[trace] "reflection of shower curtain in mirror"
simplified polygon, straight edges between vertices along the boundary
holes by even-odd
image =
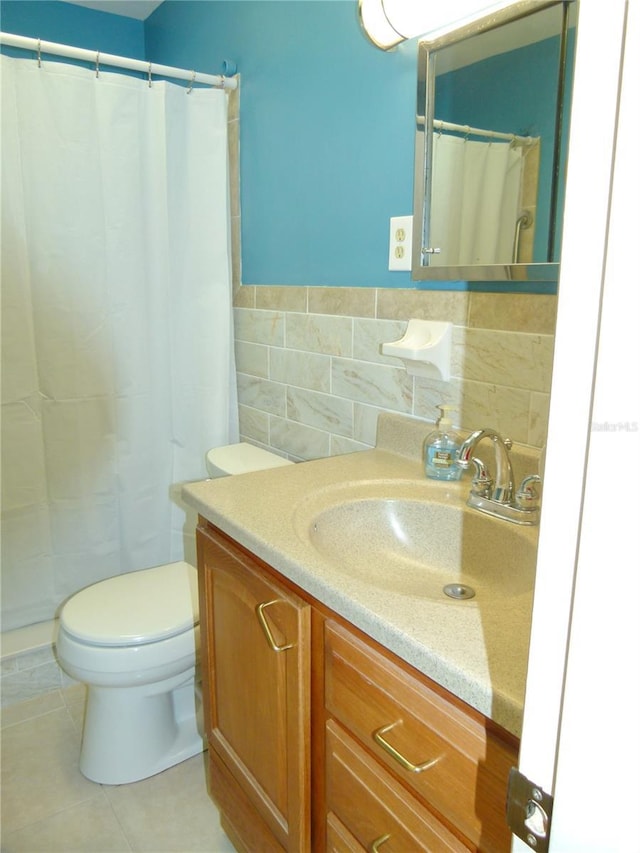
[[[228,228],[226,95],[220,90],[195,89],[187,96],[184,87],[145,79],[53,63],[2,58],[2,612],[4,630],[51,618],[62,599],[85,585],[116,574],[182,558],[185,547],[185,515],[172,493],[172,484],[205,476],[204,453],[212,446],[237,439]]]
[[[523,175],[524,149],[506,142],[467,140],[463,138],[435,132],[433,146],[433,169],[434,181],[432,186],[429,245],[440,248],[440,253],[431,256],[430,265],[447,266],[507,263],[512,261],[513,245],[517,219],[521,211],[521,192]]]

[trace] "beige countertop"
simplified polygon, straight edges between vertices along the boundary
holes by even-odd
[[[419,455],[426,424],[401,417],[381,416],[376,449],[224,478],[192,483],[183,487],[183,498],[200,514],[310,594],[429,677],[517,736],[521,731],[532,600],[531,591],[490,600],[482,596],[466,601],[427,598],[381,588],[340,570],[310,546],[299,525],[300,507],[342,484],[369,481],[401,480],[426,498],[462,507],[469,491],[468,477],[453,483],[426,480]],[[523,536],[536,540],[537,528],[521,528]],[[528,472],[537,470],[537,463],[525,455],[524,464]],[[514,459],[517,474],[522,460]]]

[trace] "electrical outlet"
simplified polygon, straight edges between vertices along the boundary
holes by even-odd
[[[401,270],[411,270],[412,238],[413,216],[390,217],[389,261],[388,269],[394,271]]]

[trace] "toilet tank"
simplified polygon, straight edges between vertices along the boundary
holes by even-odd
[[[215,478],[295,464],[262,448],[243,442],[235,444],[222,446],[211,449],[206,455],[206,466],[209,477]]]

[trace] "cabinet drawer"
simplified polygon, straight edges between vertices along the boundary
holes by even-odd
[[[511,838],[504,814],[509,768],[518,762],[515,741],[506,733],[502,739],[490,722],[458,701],[449,699],[441,689],[429,686],[428,679],[413,674],[383,655],[373,646],[354,637],[334,622],[328,621],[325,626],[325,685],[327,710],[338,720],[426,803],[482,851],[509,851]]]
[[[327,853],[366,853],[365,848],[362,847],[336,816],[333,812],[328,812],[326,820],[326,849]]]
[[[438,853],[452,851],[468,853],[467,848],[440,823],[426,808],[422,806],[388,773],[332,720],[327,725],[327,807],[367,851],[371,850],[377,841],[384,853],[404,853],[408,851]]]

